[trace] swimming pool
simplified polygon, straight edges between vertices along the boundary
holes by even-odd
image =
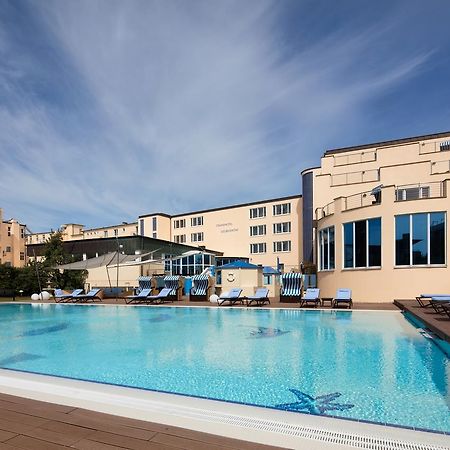
[[[423,332],[397,312],[369,312],[179,307],[136,307],[57,305],[9,305],[0,305],[0,367],[11,369],[255,405],[300,412],[445,432],[450,432],[449,393],[450,367],[446,344],[439,340],[426,338]]]

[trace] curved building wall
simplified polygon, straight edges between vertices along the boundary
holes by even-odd
[[[320,231],[334,226],[334,257],[335,265],[334,270],[318,270],[318,285],[321,291],[321,297],[334,297],[338,288],[352,288],[353,300],[357,302],[391,302],[395,299],[412,299],[422,293],[450,293],[450,270],[448,266],[450,255],[448,244],[450,240],[449,225],[450,202],[446,194],[450,188],[450,180],[444,180],[438,197],[407,200],[400,196],[395,186],[385,186],[381,191],[381,199],[378,204],[374,199],[365,206],[349,208],[348,198],[342,197],[334,200],[334,212],[318,220],[317,232],[319,260],[318,265],[320,269],[322,256],[320,242]],[[445,220],[443,249],[445,256],[442,264],[418,264],[396,265],[396,216],[406,217],[419,214],[425,218],[428,213],[444,213]],[[374,267],[344,268],[344,224],[364,221],[381,218],[381,266]],[[414,246],[419,246],[422,250],[430,252],[430,230],[427,236],[423,233],[421,238],[407,237],[415,245],[411,247],[411,255],[414,256]],[[369,193],[361,193],[361,199],[376,198]],[[414,227],[413,219],[411,219],[411,233]],[[424,240],[421,246],[420,239]]]

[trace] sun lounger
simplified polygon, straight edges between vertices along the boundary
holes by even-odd
[[[169,288],[165,288],[160,291],[158,295],[148,296],[147,295],[145,303],[150,304],[159,304],[164,302],[165,301],[169,301],[173,302],[174,301],[174,297],[172,294],[173,289]]]
[[[141,303],[146,302],[147,298],[151,293],[152,288],[146,288],[148,289],[143,289],[136,295],[126,296],[124,301],[128,304],[133,303]]]
[[[97,301],[102,302],[102,298],[101,289],[91,289],[87,294],[83,294],[72,296],[71,301],[75,303],[80,303],[95,302]]]
[[[446,294],[420,294],[422,295],[416,297],[416,299],[420,306],[424,308],[432,306],[431,298],[435,298],[440,297],[446,297],[450,295]]]
[[[240,297],[241,292],[242,294],[242,289],[238,288],[232,288],[228,293],[224,294],[221,295],[218,300],[218,305],[221,306],[225,303],[223,302],[229,302],[230,305],[234,305],[237,301],[238,302],[242,304],[243,300],[244,299]]]
[[[83,289],[78,289],[74,290],[71,294],[65,294],[63,290],[59,289],[55,289],[54,296],[55,302],[60,303],[66,303],[71,301],[73,296],[79,295],[83,293]]]
[[[442,299],[442,304],[440,305],[443,313],[444,312],[450,319],[450,297],[448,297],[448,302],[444,302]]]
[[[447,305],[450,304],[450,295],[435,295],[437,296],[433,296],[430,300],[430,304],[436,312],[437,313],[441,313],[443,312],[447,314]]]
[[[253,303],[257,306],[261,306],[265,304],[266,303],[270,304],[270,301],[268,297],[269,291],[269,289],[265,288],[258,288],[256,291],[254,296],[244,297],[244,298],[247,302],[247,307],[251,306]]]
[[[338,289],[336,295],[336,296],[333,301],[333,307],[338,307],[343,304],[348,306],[346,307],[351,308],[352,308],[352,293],[351,289]]]
[[[320,303],[320,289],[316,288],[308,288],[303,296],[300,301],[300,307],[307,305],[312,302],[316,308]]]

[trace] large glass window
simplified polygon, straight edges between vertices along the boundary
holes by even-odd
[[[333,270],[335,267],[335,257],[334,253],[335,249],[334,238],[335,235],[334,226],[319,231],[319,247],[320,255],[319,253],[320,261],[320,270]]]
[[[396,247],[395,263],[397,266],[412,265],[445,264],[445,233],[446,225],[445,213],[441,212],[424,213],[400,215],[395,217],[395,225]]]
[[[344,268],[381,267],[381,218],[375,218],[373,219],[363,220],[344,224]]]

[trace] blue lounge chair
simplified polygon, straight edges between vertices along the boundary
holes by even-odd
[[[443,297],[447,297],[449,295],[445,294],[420,294],[422,295],[416,297],[416,299],[420,306],[424,308],[432,306],[431,298]]]
[[[269,291],[269,289],[265,288],[258,288],[256,291],[254,296],[244,297],[244,298],[247,302],[247,307],[251,306],[253,303],[257,306],[261,306],[265,304],[266,303],[270,304],[270,301],[268,297]]]
[[[173,289],[171,288],[164,288],[156,295],[151,296],[151,295],[147,296],[145,301],[144,302],[148,304],[159,304],[164,302],[165,301],[169,301],[173,302],[174,300]]]
[[[352,293],[351,289],[338,289],[335,297],[333,303],[333,307],[339,307],[339,305],[347,305],[348,308],[352,308]]]
[[[218,301],[218,305],[221,306],[227,301],[231,304],[229,305],[233,305],[237,302],[238,302],[242,304],[243,300],[244,299],[240,297],[241,292],[242,294],[242,289],[238,288],[233,288],[227,293],[220,296]]]
[[[82,294],[83,290],[84,289],[78,289],[74,290],[71,294],[65,294],[62,289],[55,289],[54,295],[55,301],[55,302],[60,303],[60,302],[65,303],[66,303],[72,300],[72,297],[78,295]]]
[[[92,301],[92,302],[96,302],[97,301],[102,302],[102,300],[101,289],[97,288],[93,289],[91,289],[87,294],[83,294],[72,296],[71,301],[75,303],[86,303]]]
[[[441,313],[443,312],[447,314],[447,305],[450,304],[450,295],[434,295],[430,300],[430,304],[436,312],[437,313]]]
[[[125,297],[125,301],[127,304],[134,303],[140,303],[145,302],[148,296],[150,296],[152,288],[146,288],[148,289],[143,289],[136,295],[132,295]]]
[[[446,303],[443,296],[439,301],[441,302],[440,306],[443,313],[444,312],[450,319],[450,296],[447,297],[448,301]]]
[[[320,303],[320,289],[316,288],[308,288],[303,296],[300,301],[300,307],[307,305],[312,302],[316,308]]]

